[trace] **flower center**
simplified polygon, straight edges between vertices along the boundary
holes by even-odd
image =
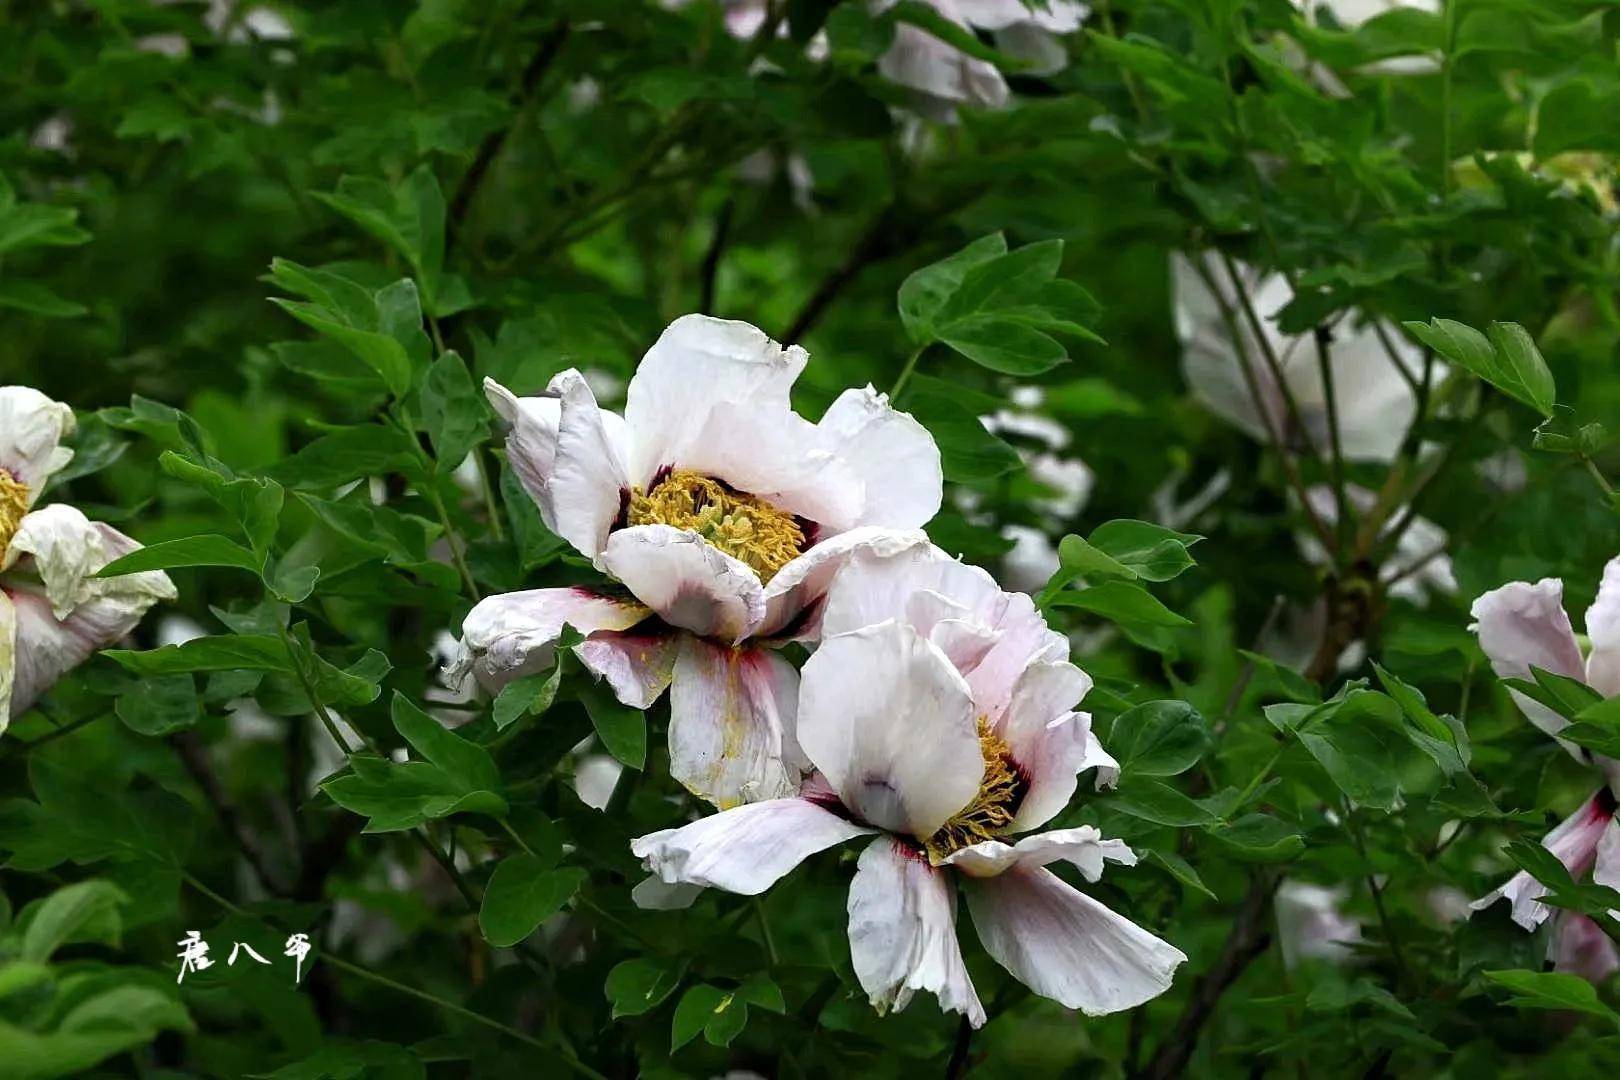
[[[993,838],[1013,822],[1023,791],[1024,783],[1006,742],[994,734],[987,718],[980,716],[977,722],[979,740],[985,768],[979,791],[971,802],[922,843],[931,863],[937,865],[956,850]]]
[[[28,487],[13,477],[5,468],[0,468],[0,558],[3,556],[28,510]]]
[[[803,529],[794,517],[755,496],[733,490],[718,480],[693,471],[676,469],[656,479],[649,490],[633,490],[626,515],[628,525],[662,524],[693,531],[714,547],[753,568],[763,582],[768,582],[781,567],[802,553],[806,541]]]

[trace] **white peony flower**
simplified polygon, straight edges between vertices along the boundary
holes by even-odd
[[[1005,105],[1011,96],[1005,79],[994,64],[968,55],[912,24],[897,23],[892,44],[880,59],[877,68],[885,78],[914,92],[919,111],[933,119],[950,122],[958,105],[998,108]],[[1090,9],[1075,0],[1050,0],[1027,3],[1022,0],[924,0],[944,18],[969,30],[977,29],[992,32],[998,50],[1025,63],[1024,72],[1035,75],[1055,74],[1067,65],[1068,55],[1059,36],[1077,31]],[[893,0],[880,0],[871,6],[879,12],[893,6]]]
[[[1220,259],[1205,255],[1203,267],[1219,288],[1213,294],[1189,258],[1176,255],[1172,266],[1177,330],[1183,345],[1183,373],[1193,394],[1206,409],[1258,440],[1270,443],[1276,433],[1285,447],[1311,443],[1324,455],[1329,452],[1329,416],[1318,354],[1312,335],[1288,336],[1276,328],[1274,316],[1293,299],[1285,278],[1239,265],[1241,281],[1298,409],[1305,431],[1297,431],[1283,394]],[[1417,411],[1412,385],[1422,377],[1422,352],[1393,327],[1370,323],[1352,314],[1333,327],[1330,353],[1342,449],[1348,460],[1386,462],[1394,458]],[[1258,405],[1244,374],[1245,355],[1259,392]],[[1227,314],[1237,326],[1241,348],[1234,344]],[[1445,370],[1436,363],[1432,378],[1437,385]]]
[[[97,651],[123,638],[156,601],[175,599],[174,586],[162,572],[146,572],[103,580],[94,576],[104,565],[140,547],[132,539],[104,524],[91,522],[77,509],[61,504],[33,509],[48,479],[68,464],[73,454],[59,442],[75,428],[72,409],[26,386],[0,386],[0,732],[63,675]]]
[[[1499,678],[1532,679],[1532,667],[1585,682],[1606,699],[1620,694],[1620,557],[1607,563],[1597,598],[1584,617],[1592,649],[1584,659],[1562,602],[1562,582],[1549,578],[1535,583],[1513,582],[1479,596],[1470,609],[1480,644]],[[1608,783],[1541,841],[1577,877],[1590,869],[1594,883],[1620,888],[1620,823],[1615,817],[1620,778],[1620,763],[1561,739],[1560,744],[1578,760],[1598,766]],[[1503,897],[1510,899],[1513,920],[1527,929],[1536,929],[1552,912],[1538,900],[1547,890],[1523,870],[1501,887],[1470,905],[1479,911]],[[1526,717],[1536,726],[1554,737],[1569,724],[1561,715],[1515,691],[1510,692]]]
[[[637,839],[631,846],[661,887],[707,887],[758,895],[814,853],[859,836],[873,837],[858,861],[848,900],[848,930],[855,973],[877,1009],[902,1009],[919,988],[979,1026],[987,1019],[962,959],[955,932],[956,884],[962,884],[980,940],[992,957],[1037,993],[1096,1016],[1136,1006],[1166,990],[1184,954],[1061,880],[1046,865],[1069,860],[1089,882],[1098,880],[1106,862],[1135,864],[1130,848],[1087,825],[1014,838],[1042,826],[1067,806],[1083,770],[1097,768],[1099,782],[1112,783],[1118,767],[1091,735],[1089,714],[1073,711],[1092,683],[1068,658],[1068,641],[1048,628],[1028,596],[999,591],[989,576],[922,541],[898,549],[858,551],[838,573],[827,594],[823,642],[804,667],[798,710],[799,744],[816,771],[797,796],[743,806]]]
[[[841,561],[859,547],[907,542],[938,511],[943,487],[939,452],[927,430],[870,388],[845,390],[816,425],[792,411],[789,390],[809,358],[798,346],[784,348],[748,324],[692,315],[673,322],[644,358],[630,384],[624,416],[600,410],[583,376],[571,369],[554,377],[545,397],[519,398],[497,383],[485,384],[494,408],[511,427],[507,448],[512,467],[550,527],[628,591],[611,594],[585,588],[542,589],[486,598],[465,619],[459,672],[473,671],[489,688],[550,664],[553,644],[566,623],[588,636],[575,652],[629,706],[646,709],[671,685],[670,771],[693,792],[721,806],[788,794],[798,787],[801,760],[792,734],[798,675],[771,647],[816,635],[821,595]]]

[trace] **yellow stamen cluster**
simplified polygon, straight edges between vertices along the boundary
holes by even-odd
[[[951,818],[922,844],[932,863],[937,865],[953,852],[976,843],[994,838],[1013,822],[1016,812],[1016,804],[1021,794],[1022,782],[1013,764],[1009,745],[994,733],[987,718],[980,716],[977,722],[979,740],[984,762],[984,773],[978,793],[964,809]]]
[[[27,486],[18,481],[5,468],[0,468],[0,557],[4,554],[28,510],[29,504]]]
[[[628,525],[663,524],[696,532],[711,545],[756,570],[762,582],[768,582],[781,567],[804,552],[805,533],[793,516],[752,495],[735,491],[715,479],[693,471],[677,469],[669,473],[648,491],[634,490],[627,511]]]

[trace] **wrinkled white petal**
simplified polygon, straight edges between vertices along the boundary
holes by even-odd
[[[891,408],[887,396],[870,387],[846,389],[830,406],[817,427],[822,444],[852,468],[864,484],[864,504],[854,524],[918,529],[932,519],[942,505],[943,479],[940,452],[931,434],[909,414]]]
[[[961,52],[945,42],[911,24],[896,24],[893,42],[879,60],[878,71],[884,78],[919,93],[926,100],[946,107],[961,104],[985,107],[1002,107],[1011,97],[1006,82],[994,65]],[[954,17],[948,7],[936,4],[947,17]],[[935,115],[943,118],[949,114],[936,111]]]
[[[1169,989],[1176,967],[1187,960],[1183,952],[1075,889],[1043,867],[1016,866],[998,877],[966,880],[965,886],[974,925],[987,952],[1034,992],[1089,1015],[1105,1015],[1142,1004]]]
[[[886,830],[925,839],[972,800],[983,777],[984,763],[975,724],[973,703],[960,676],[940,651],[908,625],[892,621],[826,639],[802,669],[797,735],[806,755],[857,817]]]
[[[1585,614],[1585,624],[1591,647],[1586,666],[1586,681],[1605,698],[1620,695],[1620,558],[1609,560],[1604,569],[1597,597]]]
[[[783,566],[765,587],[766,617],[755,632],[758,636],[814,640],[822,636],[821,619],[823,608],[820,602],[835,575],[855,552],[869,549],[877,553],[894,552],[908,547],[929,544],[926,534],[919,530],[892,530],[875,527],[862,527],[838,535],[815,545],[802,555]]]
[[[669,746],[671,775],[695,794],[723,809],[743,803],[781,798],[797,791],[805,763],[794,736],[799,678],[792,665],[771,649],[723,647],[688,635],[681,636],[670,700]]]
[[[1134,866],[1137,860],[1133,851],[1120,839],[1104,839],[1094,826],[1080,826],[1075,828],[1055,830],[1023,838],[1012,845],[999,840],[983,841],[960,849],[947,856],[945,863],[972,877],[994,877],[1016,866],[1042,866],[1058,861],[1067,861],[1075,865],[1087,881],[1094,882],[1100,879],[1106,861]]]
[[[586,805],[599,811],[605,811],[625,767],[615,758],[607,754],[587,754],[576,760],[574,772],[574,789],[580,800]]]
[[[8,472],[28,489],[30,507],[39,495],[47,479],[71,461],[74,452],[58,444],[75,430],[75,419],[71,407],[53,400],[36,390],[22,386],[0,386],[0,468]]]
[[[1011,829],[1020,832],[1041,826],[1067,806],[1076,789],[1080,770],[1086,766],[1095,737],[1091,732],[1089,714],[1071,711],[1092,687],[1090,676],[1066,661],[1032,661],[1016,682],[1008,709],[995,730],[1006,743],[1027,785]]]
[[[895,838],[879,836],[861,853],[848,898],[848,930],[852,963],[859,981],[878,1013],[903,1010],[918,989],[935,994],[943,1010],[963,1013],[976,1028],[985,1024],[986,1014],[968,975],[955,934],[955,896],[947,875],[931,866],[924,855]]]
[[[623,505],[624,494],[629,486],[619,448],[608,432],[606,417],[613,415],[599,409],[584,376],[571,369],[554,376],[547,390],[561,400],[555,455],[546,491],[551,512],[546,521],[553,531],[601,567],[599,557]]]
[[[744,805],[708,816],[678,829],[666,829],[633,840],[631,852],[644,861],[646,869],[666,884],[685,884],[717,888],[745,895],[760,894],[809,856],[851,838],[872,832],[806,800],[786,798]]]
[[[20,715],[57,681],[96,652],[117,643],[137,625],[153,599],[112,595],[99,597],[77,605],[63,620],[57,618],[47,597],[32,591],[7,587],[0,590],[0,731],[8,718]]]
[[[558,440],[563,404],[559,388],[573,385],[572,378],[563,381],[563,375],[577,376],[578,372],[563,372],[554,380],[546,396],[520,398],[492,379],[486,379],[484,385],[487,398],[508,429],[506,446],[509,462],[520,483],[536,504],[547,527],[556,532],[557,522],[550,485],[556,466]],[[624,420],[615,413],[597,409],[596,413],[606,442],[615,460],[623,462],[626,451],[627,439]],[[600,547],[586,553],[594,558]]]
[[[744,563],[710,545],[696,533],[656,523],[614,531],[601,558],[602,567],[668,623],[700,635],[734,643],[749,635],[759,626],[765,614],[763,591],[758,575]]]
[[[705,424],[682,453],[680,466],[721,480],[736,489],[760,497],[772,505],[815,524],[830,535],[857,525],[866,496],[861,476],[846,460],[823,445],[823,436],[814,425],[791,411],[776,409],[764,410],[747,403],[717,402],[712,407]]]
[[[1584,662],[1562,602],[1562,582],[1548,577],[1535,583],[1513,582],[1483,594],[1473,602],[1470,613],[1482,648],[1498,677],[1532,680],[1531,666],[1579,680],[1584,678]],[[1513,696],[1528,719],[1542,730],[1555,735],[1569,722],[1552,710],[1515,692]]]
[[[1559,859],[1574,877],[1594,866],[1600,842],[1613,825],[1614,801],[1605,791],[1589,800],[1543,838],[1542,845]],[[1540,902],[1540,897],[1546,894],[1546,888],[1527,872],[1521,870],[1499,888],[1472,902],[1470,908],[1476,911],[1485,909],[1504,897],[1510,899],[1512,920],[1527,930],[1535,930],[1552,911]]]
[[[579,586],[525,591],[489,596],[474,606],[463,622],[460,654],[449,667],[450,678],[458,680],[471,670],[491,692],[516,678],[547,669],[553,660],[554,644],[566,624],[587,635],[598,631],[627,629],[647,619],[650,609],[631,600],[609,597]]]
[[[81,511],[64,504],[55,504],[25,515],[0,563],[0,569],[8,570],[19,566],[42,579],[56,618],[65,619],[75,608],[96,598],[115,597],[133,603],[145,602],[142,611],[157,601],[174,599],[177,595],[170,579],[162,572],[150,571],[99,580],[94,575],[114,560],[141,548],[138,543],[110,526],[87,519]]]
[[[633,708],[648,709],[671,683],[681,635],[661,629],[643,633],[632,631],[599,631],[574,647],[575,654],[587,669],[608,683],[620,702]]]
[[[764,412],[790,413],[789,392],[809,357],[800,346],[783,347],[750,324],[690,314],[674,321],[645,355],[628,387],[625,418],[633,437],[628,466],[633,483],[644,488],[662,466],[682,466],[715,405],[724,402],[755,407]]]

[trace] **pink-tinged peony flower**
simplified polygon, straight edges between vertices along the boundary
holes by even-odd
[[[1292,968],[1305,961],[1319,961],[1336,965],[1347,963],[1355,957],[1353,945],[1361,941],[1361,928],[1358,921],[1344,914],[1343,907],[1348,891],[1341,887],[1330,887],[1297,880],[1286,880],[1278,888],[1274,903],[1279,941],[1285,965]]]
[[[692,315],[673,322],[644,358],[629,386],[624,416],[600,410],[583,376],[571,369],[554,377],[545,397],[519,398],[492,381],[485,390],[510,429],[507,445],[511,465],[548,525],[624,588],[614,594],[585,588],[542,589],[487,598],[473,609],[463,626],[461,671],[471,670],[489,687],[549,665],[553,646],[565,623],[588,636],[575,653],[628,706],[645,708],[671,689],[671,773],[693,792],[720,806],[787,795],[798,788],[803,762],[793,735],[798,674],[772,647],[816,635],[822,595],[840,561],[862,546],[907,543],[939,509],[943,484],[939,452],[927,430],[870,388],[846,390],[815,425],[793,412],[788,393],[809,358],[801,347],[782,347],[748,324]]]
[[[0,732],[63,675],[97,651],[127,635],[156,601],[175,599],[173,584],[159,571],[106,579],[94,577],[103,566],[140,546],[108,525],[91,522],[77,509],[61,504],[33,509],[48,480],[70,462],[73,452],[59,444],[74,428],[73,410],[28,387],[0,386]]]
[[[631,848],[664,887],[712,887],[746,895],[760,894],[810,855],[856,837],[872,837],[858,861],[848,900],[848,930],[855,973],[877,1010],[901,1009],[919,989],[981,1026],[987,1017],[967,973],[955,933],[956,888],[961,885],[985,950],[1033,991],[1095,1016],[1133,1007],[1165,991],[1184,954],[1060,879],[1047,865],[1068,860],[1087,881],[1098,881],[1106,862],[1134,864],[1131,849],[1086,825],[1023,836],[1048,822],[1069,803],[1083,770],[1097,768],[1099,782],[1112,782],[1118,768],[1090,733],[1090,715],[1074,710],[1092,683],[1068,658],[1068,641],[1047,627],[1028,596],[999,591],[989,576],[922,542],[898,549],[857,551],[838,573],[827,595],[823,641],[803,669],[798,712],[799,743],[816,771],[797,796],[743,806],[634,840]]]
[[[1172,266],[1177,331],[1183,343],[1183,373],[1194,396],[1206,409],[1254,438],[1268,442],[1278,437],[1285,446],[1315,445],[1324,455],[1328,450],[1329,417],[1317,348],[1311,334],[1287,335],[1277,328],[1274,316],[1294,298],[1283,276],[1239,265],[1238,274],[1264,335],[1256,335],[1221,259],[1202,256],[1202,273],[1192,259],[1177,255]],[[1395,328],[1351,313],[1334,325],[1329,348],[1343,454],[1348,460],[1386,462],[1396,456],[1417,410],[1413,386],[1422,376],[1422,353]],[[1284,393],[1267,362],[1263,342],[1271,348],[1305,430],[1300,431],[1286,405]],[[1431,378],[1437,385],[1445,370],[1437,364]],[[1258,395],[1250,387],[1244,364],[1252,375]],[[1206,275],[1217,285],[1211,291]]]
[[[1608,562],[1596,600],[1584,616],[1592,650],[1584,659],[1562,601],[1562,582],[1549,578],[1533,583],[1513,582],[1479,596],[1470,609],[1480,644],[1499,678],[1532,679],[1532,667],[1585,682],[1606,699],[1620,693],[1620,560]],[[1594,883],[1620,888],[1620,824],[1615,820],[1616,791],[1620,789],[1620,763],[1561,739],[1560,744],[1578,760],[1599,767],[1608,783],[1543,839],[1542,843],[1576,877],[1590,871]],[[1535,929],[1553,912],[1539,900],[1547,890],[1530,875],[1522,870],[1501,887],[1470,905],[1478,911],[1505,897],[1511,902],[1513,920],[1527,929]],[[1535,726],[1555,737],[1569,722],[1552,710],[1515,691],[1510,691],[1522,712]]]
[[[958,105],[998,108],[1006,104],[1011,93],[1001,72],[994,64],[967,54],[922,29],[907,23],[896,23],[893,43],[879,60],[878,69],[885,78],[914,92],[919,111],[934,119],[950,122]],[[944,18],[968,30],[979,29],[993,33],[997,50],[1024,63],[1023,73],[1046,76],[1064,69],[1069,59],[1060,37],[1078,30],[1089,11],[1088,5],[1069,0],[1026,3],[1022,0],[924,0]],[[872,4],[879,11],[893,6],[893,0]]]

